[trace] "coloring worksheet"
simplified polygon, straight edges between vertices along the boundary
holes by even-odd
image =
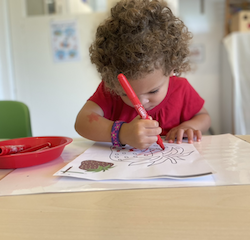
[[[156,143],[152,145],[148,149],[140,150],[127,145],[123,147],[115,147],[110,143],[100,143],[95,143],[95,144],[83,153],[54,174],[54,176],[64,176],[80,178],[92,180],[124,180],[141,179],[164,178],[184,178],[197,177],[205,175],[212,174],[213,171],[206,161],[199,153],[196,149],[193,144],[184,143],[176,144],[164,143],[165,148],[163,151]]]

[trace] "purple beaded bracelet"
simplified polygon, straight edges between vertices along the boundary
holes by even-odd
[[[119,140],[119,135],[120,129],[123,123],[126,123],[123,121],[115,121],[113,124],[111,132],[111,139],[113,146],[118,147],[124,146],[126,145],[122,145]]]

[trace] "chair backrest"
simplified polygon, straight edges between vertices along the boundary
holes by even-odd
[[[30,120],[30,116],[28,107],[24,103],[17,101],[0,101],[0,138],[6,139],[17,138],[28,137],[32,136],[31,124]]]

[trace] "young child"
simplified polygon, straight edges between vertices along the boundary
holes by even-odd
[[[199,142],[203,132],[207,131],[210,126],[210,117],[204,106],[204,101],[193,88],[186,79],[178,77],[181,73],[191,69],[187,58],[189,53],[188,46],[191,34],[181,20],[175,17],[164,1],[158,0],[121,0],[111,10],[111,15],[98,27],[95,40],[90,47],[91,62],[95,64],[102,80],[96,91],[89,99],[78,114],[75,125],[76,131],[83,137],[96,141],[111,142],[116,146],[129,145],[139,149],[145,149],[157,141],[157,135],[165,135],[168,142],[173,143],[176,139],[177,143],[181,143],[183,137],[187,137],[190,144],[195,137]],[[121,72],[125,75],[142,104],[152,119],[148,120],[141,119],[123,90],[117,78]]]

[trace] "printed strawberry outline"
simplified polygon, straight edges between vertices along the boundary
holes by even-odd
[[[169,160],[172,164],[178,164],[178,161],[185,161],[185,157],[190,155],[195,151],[187,152],[186,154],[184,148],[177,146],[176,147],[170,146],[166,146],[165,144],[165,150],[160,150],[156,152],[154,152],[155,148],[150,151],[151,152],[147,154],[151,156],[152,157],[142,157],[142,159],[138,160],[140,158],[136,158],[142,153],[144,153],[145,156],[145,151],[142,150],[141,153],[137,154],[135,157],[124,159],[116,159],[112,158],[113,149],[117,149],[119,150],[128,149],[126,150],[130,149],[126,147],[117,147],[111,146],[110,148],[111,152],[109,156],[110,160],[115,161],[127,162],[131,162],[131,163],[127,165],[130,166],[148,164],[147,167],[149,167],[155,165],[161,164]],[[161,156],[155,156],[153,155],[159,152],[161,152],[164,154]],[[136,161],[132,161],[135,160],[136,159]]]

